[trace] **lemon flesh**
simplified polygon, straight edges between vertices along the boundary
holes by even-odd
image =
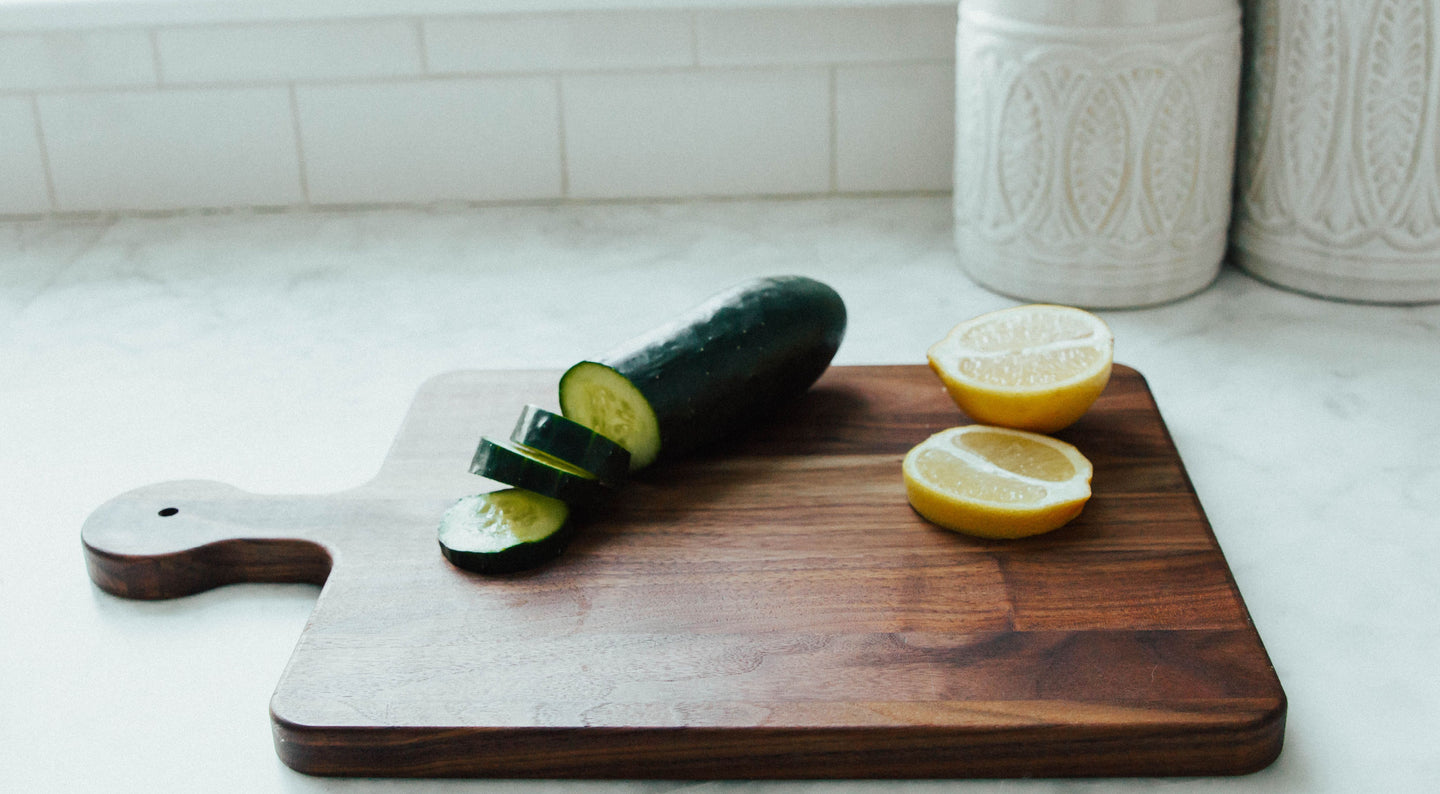
[[[1055,530],[1077,517],[1090,497],[1093,466],[1076,448],[1064,442],[1038,434],[999,427],[973,425],[948,429],[932,436],[909,450],[902,465],[907,497],[913,508],[924,518],[947,529],[987,538],[1018,538]]]
[[[961,323],[927,351],[928,362],[958,406],[978,423],[1046,433],[1055,432],[1075,422],[1090,408],[1108,383],[1113,363],[1113,335],[1103,321],[1088,312],[1071,307],[1037,304],[991,312]]]

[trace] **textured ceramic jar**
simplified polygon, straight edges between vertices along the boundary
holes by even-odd
[[[1440,54],[1437,50],[1437,16],[1440,6],[1435,0],[1249,0],[1246,17],[1248,64],[1245,81],[1233,246],[1235,262],[1262,279],[1301,291],[1348,300],[1403,303],[1440,301],[1440,117]]]
[[[960,0],[957,39],[957,112],[954,198],[956,247],[962,267],[974,280],[998,292],[1025,299],[1095,307],[1129,307],[1169,301],[1199,291],[1214,280],[1224,256],[1230,215],[1241,53],[1239,4],[1234,0]]]

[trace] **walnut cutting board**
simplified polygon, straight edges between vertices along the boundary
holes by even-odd
[[[480,434],[506,435],[526,401],[553,407],[557,372],[456,372],[425,383],[377,477],[355,490],[325,495],[255,495],[211,482],[168,482],[121,495],[94,512],[82,532],[90,575],[102,589],[130,598],[170,598],[233,582],[298,581],[325,584],[270,704],[277,752],[287,765],[311,774],[371,776],[774,778],[1245,774],[1270,764],[1282,747],[1286,699],[1143,377],[1119,365],[1107,391],[1082,422],[1061,433],[1095,462],[1094,496],[1079,519],[1051,535],[1020,541],[983,541],[937,529],[908,509],[900,473],[902,454],[929,434],[965,421],[924,366],[834,367],[783,415],[705,456],[663,467],[626,485],[615,505],[585,526],[564,557],[530,573],[491,578],[454,569],[440,555],[434,535],[441,513],[460,496],[499,487],[466,472]]]

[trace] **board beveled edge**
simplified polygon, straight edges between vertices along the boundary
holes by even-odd
[[[230,584],[252,583],[301,584],[324,585],[334,562],[325,547],[311,542],[261,539],[229,539],[182,551],[159,555],[129,555],[113,553],[84,543],[85,560],[90,578],[102,591],[123,598],[141,600],[162,600],[183,597]]]
[[[1282,751],[1287,707],[1283,691],[1274,698],[1246,698],[1246,710],[1231,709],[1233,719],[1200,723],[1160,723],[1137,738],[1136,726],[1076,726],[1058,729],[1054,724],[986,729],[926,726],[802,728],[594,727],[528,728],[426,727],[357,728],[298,724],[271,710],[273,736],[277,754],[289,768],[313,776],[444,778],[763,780],[846,779],[1054,778],[1239,776],[1259,772],[1274,762]]]

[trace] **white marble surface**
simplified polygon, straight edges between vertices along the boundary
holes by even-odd
[[[560,367],[746,276],[795,271],[828,280],[849,302],[852,323],[837,363],[919,363],[925,347],[961,318],[1012,303],[971,284],[954,264],[947,197],[381,211],[349,214],[232,215],[0,225],[0,699],[0,791],[382,791],[549,792],[774,791],[778,792],[1149,791],[1156,781],[1010,781],[881,783],[433,782],[314,779],[292,773],[273,754],[267,700],[314,602],[314,587],[242,585],[158,604],[124,601],[96,591],[84,572],[78,527],[96,505],[132,487],[173,478],[208,477],[259,492],[326,492],[362,483],[375,471],[419,382],[452,368]],[[1440,680],[1432,670],[1440,649],[1440,456],[1440,307],[1392,308],[1334,303],[1279,291],[1228,268],[1212,288],[1189,300],[1149,310],[1102,313],[1117,333],[1117,359],[1146,374],[1290,698],[1286,749],[1272,768],[1244,778],[1165,781],[1166,791],[1429,792],[1440,775]]]

